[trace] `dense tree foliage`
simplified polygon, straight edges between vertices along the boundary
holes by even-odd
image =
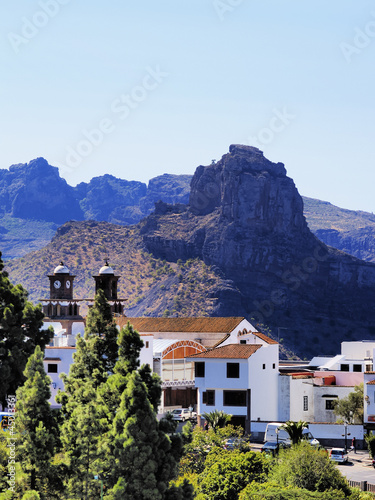
[[[216,448],[224,448],[227,439],[235,437],[236,438],[240,438],[243,433],[242,429],[235,428],[231,425],[229,425],[224,428],[220,428],[215,431],[212,428],[206,431],[199,427],[196,427],[190,436],[189,427],[185,437],[186,443],[184,449],[184,455],[181,459],[179,469],[181,474],[199,474],[203,472],[208,454],[212,450]]]
[[[238,497],[238,495],[251,481],[262,482],[266,481],[266,474],[268,470],[268,460],[263,454],[250,451],[246,452],[242,452],[238,450],[229,451],[216,448],[218,449],[208,454],[204,470],[200,476],[199,481],[199,488],[202,500],[230,500]]]
[[[292,447],[292,449],[281,452],[277,462],[272,469],[270,475],[270,479],[276,481],[279,485],[296,487],[306,489],[312,491],[325,491],[331,488],[341,490],[348,494],[349,490],[347,482],[340,473],[335,464],[331,462],[326,451],[316,449],[306,442],[301,443]]]
[[[334,403],[334,413],[339,416],[343,417],[344,421],[350,424],[363,423],[363,400],[364,396],[363,391],[363,383],[354,387],[354,391],[350,392],[347,397],[339,399]]]
[[[372,458],[375,458],[375,435],[372,433],[367,435],[366,434],[365,438],[368,448],[369,453]]]
[[[56,447],[57,426],[49,402],[51,394],[50,389],[51,379],[46,375],[43,364],[43,353],[38,345],[28,360],[24,374],[26,378],[25,384],[17,390],[17,394],[15,429],[17,430],[17,454],[21,462],[22,468],[27,477],[27,490],[37,490],[42,498],[52,498],[52,487],[51,480],[53,476],[53,471],[51,464]]]
[[[40,306],[34,307],[27,299],[29,293],[20,285],[13,285],[10,281],[4,267],[0,251],[0,381],[0,401],[5,407],[7,394],[14,395],[17,389],[25,380],[24,372],[28,358],[34,351],[36,346],[40,346],[43,351],[54,333],[43,328],[43,314]]]
[[[120,408],[114,420],[113,434],[115,461],[112,473],[115,478],[119,478],[113,490],[113,498],[127,500],[138,499],[156,500],[163,499],[168,486],[169,481],[174,475],[176,464],[171,451],[171,443],[167,435],[160,430],[156,415],[148,398],[147,388],[139,373],[135,371],[130,374],[127,386],[122,395]]]
[[[112,319],[109,306],[103,293],[99,290],[94,305],[90,310],[84,337],[77,340],[76,353],[68,375],[63,376],[65,388],[56,398],[62,403],[63,422],[61,428],[64,455],[69,469],[67,492],[70,498],[98,498],[100,482],[93,478],[99,474],[106,486],[106,499],[150,499],[179,498],[193,488],[187,483],[169,488],[169,482],[176,474],[176,468],[182,452],[182,439],[174,433],[174,428],[169,421],[158,421],[157,412],[161,394],[160,378],[146,365],[139,367],[139,357],[143,342],[137,332],[129,324],[119,332]]]

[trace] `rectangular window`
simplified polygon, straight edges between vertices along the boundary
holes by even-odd
[[[262,366],[263,370],[266,369],[266,364],[263,364]]]
[[[353,372],[362,372],[362,365],[360,364],[354,364],[353,367]]]
[[[223,402],[224,406],[246,406],[246,391],[224,391],[223,394]]]
[[[59,365],[55,364],[48,363],[47,368],[47,372],[50,373],[58,373],[58,366]]]
[[[308,396],[303,396],[303,411],[308,411]]]
[[[145,344],[145,348],[149,348],[149,341],[146,341]]]
[[[246,340],[240,340],[240,344],[246,344]]]
[[[215,391],[213,390],[208,390],[202,393],[202,403],[207,405],[208,406],[214,406],[215,404]]]
[[[344,371],[349,372],[349,364],[341,364],[341,371]]]
[[[372,372],[373,370],[373,364],[366,364],[366,369],[365,367],[366,372]]]
[[[326,403],[325,407],[326,405],[326,410],[333,410],[334,408],[334,400],[326,400],[325,404]]]
[[[205,377],[205,362],[195,362],[195,377]]]
[[[227,363],[227,378],[239,378],[239,363]]]
[[[276,368],[276,364],[274,363],[273,362],[272,368],[275,369]]]

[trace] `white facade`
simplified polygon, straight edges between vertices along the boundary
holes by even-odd
[[[253,346],[248,344],[246,347],[250,348],[254,347],[254,352],[248,354],[241,352],[242,345],[237,344],[226,345],[190,358],[196,363],[204,363],[204,376],[199,376],[196,369],[195,385],[198,390],[198,414],[208,413],[214,410],[221,410],[236,417],[240,417],[252,420],[276,419],[278,415],[278,343],[268,345],[264,342]],[[239,364],[238,376],[234,377],[228,376],[228,364]],[[238,395],[238,404],[231,404],[227,402],[235,400]],[[225,357],[227,347],[229,355]],[[238,357],[236,357],[236,348],[238,348]]]
[[[141,334],[140,336],[143,341],[144,345],[141,349],[140,354],[140,367],[144,364],[148,364],[151,368],[152,370],[153,366],[153,345],[154,339],[152,335],[148,334]]]
[[[53,345],[55,346],[46,346],[45,350],[44,365],[44,369],[51,379],[51,397],[49,401],[52,407],[60,407],[55,398],[59,389],[62,391],[64,390],[64,385],[60,376],[62,373],[69,374],[70,366],[73,362],[73,355],[76,351],[75,345],[73,346]],[[144,345],[140,352],[140,367],[144,364],[149,364],[152,370],[153,364],[153,335],[141,335]],[[62,337],[63,339],[68,337]]]
[[[56,402],[55,398],[59,389],[64,391],[64,384],[60,377],[62,373],[68,374],[71,365],[73,361],[73,355],[76,351],[76,347],[62,347],[46,346],[45,350],[44,367],[47,374],[52,380],[51,387],[51,394],[50,403],[53,408],[62,406]]]
[[[321,370],[361,373],[373,370],[373,361],[375,349],[375,342],[371,341],[347,341],[341,343],[341,354],[331,357],[316,357],[311,360],[310,366],[317,366]]]
[[[339,417],[336,416],[333,411],[333,402],[340,398],[347,397],[349,393],[353,391],[353,386],[323,385],[316,385],[316,378],[296,378],[290,377],[290,414],[289,419],[293,421],[303,420],[311,423],[320,422],[335,423]]]

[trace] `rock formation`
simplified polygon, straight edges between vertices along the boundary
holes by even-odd
[[[261,324],[276,328],[286,328],[282,336],[287,336],[298,350],[303,349],[305,353],[325,352],[335,344],[331,352],[339,352],[338,339],[367,338],[374,335],[375,312],[372,305],[375,299],[375,265],[366,263],[327,247],[309,230],[303,215],[303,202],[292,180],[287,177],[283,164],[269,162],[258,149],[246,146],[233,145],[217,164],[198,167],[192,181],[189,207],[182,213],[153,214],[147,218],[142,229],[145,245],[155,256],[172,261],[198,256],[207,264],[218,267],[231,284],[227,291],[222,291],[215,313],[219,315],[243,314]]]
[[[63,179],[59,175],[58,169],[49,165],[45,159],[38,158],[26,164],[13,165],[7,170],[0,170],[0,211],[1,215],[8,213],[17,218],[38,219],[61,224],[71,219],[83,219],[83,214],[74,195],[73,188]]]

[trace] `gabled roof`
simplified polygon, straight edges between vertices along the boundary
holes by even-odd
[[[266,335],[260,332],[249,332],[251,333],[260,339],[269,344],[278,344],[278,342],[277,341],[272,339]]]
[[[173,332],[196,333],[221,333],[225,334],[231,332],[246,318],[242,317],[188,317],[168,318],[146,317],[126,317],[117,319],[120,326],[125,326],[129,321],[138,332]]]
[[[262,345],[246,344],[229,344],[224,346],[220,347],[195,355],[189,356],[191,358],[208,359],[206,358],[215,359],[247,359],[259,349],[263,346]]]

